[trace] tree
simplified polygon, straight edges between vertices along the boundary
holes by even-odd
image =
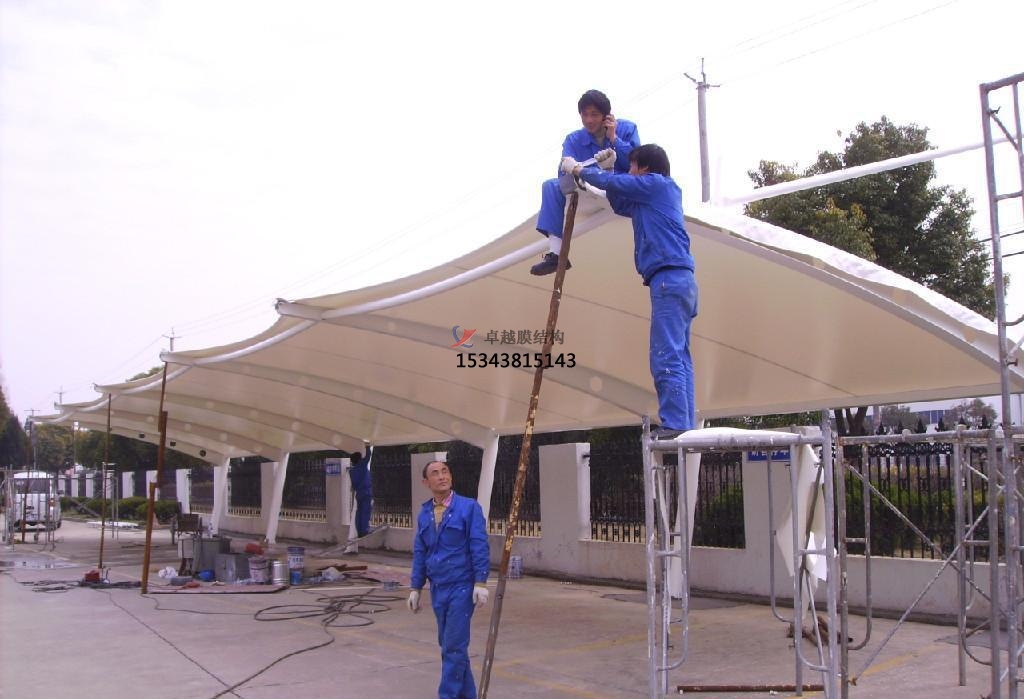
[[[965,191],[930,184],[936,175],[933,162],[927,162],[751,203],[745,209],[749,216],[793,230],[876,263],[920,283],[985,316],[994,318],[995,302],[990,264],[982,243],[974,237],[970,224],[974,206]],[[820,152],[815,163],[798,174],[796,167],[762,160],[757,170],[747,173],[758,188],[931,149],[926,129],[915,124],[899,126],[884,117],[870,125],[861,121],[847,137],[842,153]],[[839,434],[866,434],[866,406],[854,410],[834,411]]]
[[[28,441],[27,436],[18,419],[14,416],[9,416],[3,423],[3,428],[0,434],[0,467],[18,469],[28,464]]]
[[[35,465],[38,470],[52,472],[60,471],[73,466],[73,451],[71,430],[67,427],[62,425],[40,424],[33,423],[32,428],[34,432]]]
[[[962,419],[969,427],[980,427],[984,419],[989,425],[996,424],[996,410],[980,399],[976,398],[970,401],[965,400],[950,407],[943,413],[943,421],[948,429],[953,429]]]
[[[913,429],[917,424],[919,420],[918,416],[906,405],[886,405],[881,407],[879,416],[881,425],[892,430],[902,427],[902,429]]]
[[[988,256],[970,227],[974,204],[965,191],[930,184],[936,175],[933,162],[926,162],[749,204],[746,210],[748,215],[793,230],[875,262],[932,289],[987,317],[994,317],[995,301]],[[884,117],[870,125],[862,122],[847,136],[843,153],[821,152],[814,164],[798,175],[795,167],[764,160],[748,175],[760,187],[924,151],[932,147],[927,138],[927,129],[913,124],[898,126]]]

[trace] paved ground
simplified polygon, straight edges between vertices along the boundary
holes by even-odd
[[[408,588],[386,591],[380,583],[357,579],[340,584],[292,588],[273,594],[140,594],[140,589],[91,589],[61,584],[78,582],[99,560],[99,530],[66,519],[52,546],[27,541],[0,551],[0,698],[127,697],[143,699],[209,699],[220,696],[266,699],[282,697],[435,697],[440,664],[433,616],[428,608],[414,617],[403,607]],[[641,590],[528,577],[509,582],[489,697],[529,697],[538,699],[647,697],[646,616]],[[698,598],[692,611],[688,661],[672,677],[671,684],[768,684],[793,682],[793,650],[784,625],[773,618],[767,606]],[[860,678],[848,695],[857,699],[923,698],[977,699],[989,691],[989,668],[969,662],[967,687],[958,687],[955,628],[920,624],[905,624],[866,671],[861,666],[894,622],[876,619],[869,649],[851,653],[851,668]],[[145,533],[124,531],[104,542],[104,562],[113,583],[139,580]],[[344,560],[368,564],[380,580],[408,581],[408,557],[365,551]],[[151,570],[179,563],[167,530],[155,532]],[[472,651],[475,675],[479,678],[491,607],[474,618]],[[770,696],[763,691],[692,695],[725,699]],[[313,545],[307,545],[307,564],[313,565]],[[855,619],[854,634],[860,635],[864,620]],[[821,681],[808,673],[805,682]]]

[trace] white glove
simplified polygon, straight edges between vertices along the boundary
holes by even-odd
[[[487,604],[489,597],[489,592],[487,588],[482,586],[474,586],[473,593],[473,601],[476,608],[481,608]]]
[[[560,169],[562,173],[572,174],[574,168],[578,166],[579,164],[575,159],[569,156],[567,156],[562,158]]]
[[[611,148],[607,148],[596,153],[594,157],[600,167],[604,170],[612,170],[616,161],[616,154],[615,150]]]
[[[407,602],[408,609],[412,612],[417,614],[420,609],[420,591],[415,589],[410,592]]]

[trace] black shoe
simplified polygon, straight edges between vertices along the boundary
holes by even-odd
[[[553,252],[549,252],[544,255],[542,261],[532,266],[530,270],[531,275],[542,276],[554,273],[557,269],[559,256]],[[566,260],[566,270],[571,269],[571,262]]]
[[[664,427],[658,427],[651,431],[651,438],[655,440],[664,440],[673,439],[682,434],[686,430],[681,430]]]

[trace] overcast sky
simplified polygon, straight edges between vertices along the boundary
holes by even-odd
[[[536,213],[540,181],[554,172],[565,133],[579,126],[575,100],[592,86],[609,94],[615,115],[637,122],[642,139],[666,147],[687,203],[700,200],[696,92],[686,73],[697,78],[703,56],[709,82],[708,119],[714,195],[735,195],[751,188],[746,172],[767,158],[806,167],[821,149],[838,150],[854,125],[886,115],[896,122],[927,126],[932,144],[943,149],[982,141],[978,84],[1024,71],[1020,39],[1024,5],[1020,0],[780,1],[772,3],[591,2],[256,2],[0,0],[0,372],[9,404],[23,420],[31,410],[50,413],[62,390],[64,403],[94,399],[93,384],[115,383],[157,364],[173,330],[176,350],[206,347],[248,338],[274,322],[273,299],[306,297],[374,284],[418,271],[480,246]],[[939,183],[967,189],[985,213],[984,162],[980,151],[938,162]],[[1011,317],[1024,312],[1024,259],[1009,257]],[[1022,228],[1019,205],[1004,217],[1004,232]],[[976,218],[980,238],[989,236],[987,214]],[[1024,242],[1009,238],[1004,253],[1024,249]]]

